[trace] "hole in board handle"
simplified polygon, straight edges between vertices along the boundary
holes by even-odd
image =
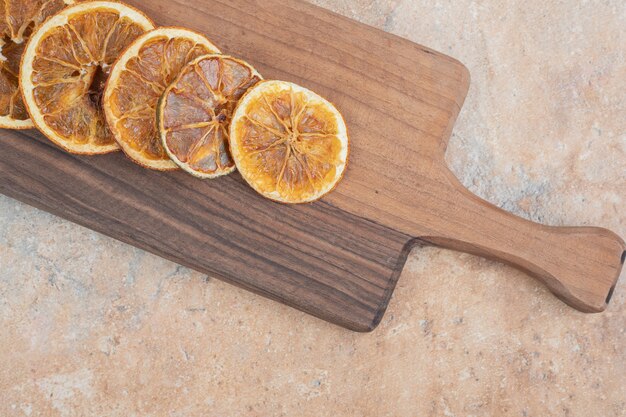
[[[610,289],[605,302],[608,305],[610,302],[614,293],[615,289],[617,284],[615,284]],[[622,254],[621,258],[621,262],[622,266],[625,262],[626,260],[626,252],[625,250]]]
[[[611,287],[607,296],[605,303],[608,305],[610,302],[614,293],[614,291],[616,287],[616,285],[615,285]]]

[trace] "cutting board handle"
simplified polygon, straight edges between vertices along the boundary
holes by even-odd
[[[457,250],[504,262],[525,271],[545,283],[554,294],[569,305],[583,312],[600,312],[605,310],[611,298],[626,257],[626,245],[620,237],[606,229],[591,227],[552,227],[534,223],[511,214],[479,198],[463,187],[450,171],[446,168],[444,173],[445,181],[456,189],[456,200],[441,207],[447,222],[432,235],[419,238],[435,245]]]

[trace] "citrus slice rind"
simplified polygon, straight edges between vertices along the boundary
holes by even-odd
[[[23,101],[19,85],[19,68],[26,43],[32,31],[41,25],[46,19],[66,6],[76,2],[72,0],[0,0],[0,128],[20,130],[34,127]]]
[[[147,33],[136,40],[120,57],[112,69],[103,98],[107,122],[116,140],[124,152],[132,161],[149,169],[165,171],[179,169],[170,158],[162,145],[156,122],[158,102],[166,89],[179,74],[182,68],[191,61],[203,55],[220,53],[219,49],[204,36],[188,29],[172,27],[163,27]]]
[[[141,34],[154,27],[153,22],[141,12],[127,5],[112,1],[92,1],[78,4],[64,9],[50,18],[32,34],[22,58],[20,81],[24,102],[34,124],[50,140],[70,153],[93,155],[114,152],[119,148],[106,124],[101,97],[111,66],[122,50]]]
[[[236,168],[230,153],[228,139],[231,117],[238,102],[248,89],[262,80],[262,76],[249,64],[229,56],[213,54],[199,57],[184,68],[174,82],[166,89],[159,103],[158,118],[158,127],[163,146],[170,157],[179,167],[198,178],[211,179],[232,173]]]
[[[230,150],[238,170],[251,187],[265,197],[283,203],[306,203],[318,200],[335,188],[343,176],[348,162],[349,150],[349,139],[345,121],[334,105],[314,92],[292,83],[279,81],[261,81],[244,95],[235,111],[230,129]]]

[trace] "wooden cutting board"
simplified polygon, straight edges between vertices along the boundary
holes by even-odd
[[[130,0],[161,24],[186,26],[207,34],[225,52],[249,60],[265,77],[292,81],[313,89],[333,101],[345,115],[352,137],[351,163],[345,178],[336,191],[320,202],[302,206],[281,206],[257,196],[237,174],[214,181],[201,181],[181,172],[157,173],[135,166],[120,154],[97,157],[77,157],[62,152],[34,131],[0,133],[0,192],[34,206],[199,271],[215,276],[352,330],[372,331],[382,318],[409,251],[417,244],[435,244],[507,262],[537,277],[565,302],[585,312],[600,312],[606,307],[624,261],[625,242],[608,230],[593,228],[556,228],[539,225],[515,217],[483,201],[465,190],[443,162],[447,142],[468,90],[470,74],[460,62],[429,49],[297,0]]]

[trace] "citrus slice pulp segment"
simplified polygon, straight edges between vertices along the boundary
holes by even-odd
[[[259,73],[251,66],[243,61],[225,55],[207,55],[197,59],[185,67],[177,78],[164,93],[159,105],[158,117],[159,131],[162,143],[170,158],[181,168],[199,178],[215,178],[235,171],[235,165],[230,155],[228,141],[230,121],[237,103],[247,90],[262,79]]]
[[[133,40],[154,27],[153,23],[139,11],[122,3],[106,1],[83,2],[64,9],[49,19],[33,33],[23,56],[20,80],[26,107],[36,127],[57,145],[70,152],[80,154],[102,154],[118,150],[119,147],[106,123],[103,107],[102,94],[113,63],[118,56]]]
[[[33,124],[24,105],[19,85],[19,67],[26,43],[33,30],[40,26],[46,19],[69,4],[73,4],[75,0],[0,0],[0,128],[19,129],[33,128]]]
[[[219,53],[218,48],[202,35],[187,29],[169,27],[156,29],[143,35],[132,44],[115,63],[103,97],[107,122],[121,148],[131,160],[145,167],[157,170],[173,170],[178,168],[162,146],[157,127],[157,109],[159,100],[168,86],[172,83],[186,64],[203,55]]]
[[[236,109],[230,129],[230,149],[238,170],[246,181],[258,192],[268,198],[285,203],[305,203],[317,200],[333,190],[342,178],[348,162],[349,140],[345,121],[335,106],[312,91],[292,83],[277,81],[262,81],[245,94]]]

